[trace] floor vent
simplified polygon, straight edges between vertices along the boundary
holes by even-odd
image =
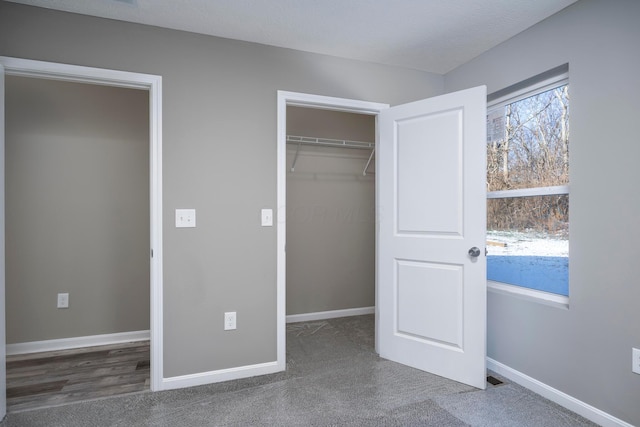
[[[496,378],[492,376],[488,376],[486,381],[495,386],[502,384],[503,384],[503,382]]]

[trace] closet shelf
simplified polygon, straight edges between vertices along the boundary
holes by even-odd
[[[297,162],[299,150],[301,145],[310,145],[339,148],[372,150],[362,174],[366,177],[368,168],[375,152],[375,143],[371,142],[367,142],[344,140],[321,138],[288,135],[286,135],[286,144],[296,144],[297,147],[294,159],[290,170],[294,173],[296,162]]]
[[[368,149],[370,150],[375,148],[375,143],[369,142],[365,142],[344,140],[320,138],[287,135],[286,142],[291,144],[308,145],[324,146],[341,148],[362,149]]]

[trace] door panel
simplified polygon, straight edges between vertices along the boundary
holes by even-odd
[[[485,388],[486,378],[486,260],[483,253],[477,258],[468,254],[470,247],[484,247],[485,236],[486,198],[485,180],[486,88],[480,87],[383,110],[379,117],[379,140],[377,174],[379,214],[378,255],[378,348],[381,356],[408,365],[481,388]]]
[[[462,270],[459,266],[422,262],[398,260],[397,294],[398,334],[403,334],[427,342],[432,342],[462,348],[462,313],[460,308],[462,301]],[[454,306],[455,310],[447,309]]]
[[[459,128],[462,121],[462,111],[457,110],[433,114],[427,114],[414,118],[396,121],[395,135],[397,155],[396,176],[398,192],[397,198],[398,214],[398,231],[412,233],[435,233],[460,234],[461,219],[459,215],[462,184],[459,167],[439,168],[439,164],[460,165],[462,152],[460,135],[445,130]],[[434,209],[425,197],[439,203],[438,209]],[[439,140],[438,144],[424,144],[423,140]]]

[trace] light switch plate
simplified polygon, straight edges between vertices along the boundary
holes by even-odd
[[[261,212],[261,223],[262,227],[273,226],[273,210],[271,209],[262,209]]]
[[[195,209],[175,209],[175,226],[178,228],[185,228],[196,227],[196,213]]]

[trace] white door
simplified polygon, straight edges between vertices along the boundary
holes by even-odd
[[[5,115],[4,68],[0,63],[0,420],[6,415],[6,351],[5,328],[5,235],[4,182],[5,170],[4,172],[5,136],[5,128],[4,119]]]
[[[486,224],[485,168],[486,160],[486,87],[483,86],[382,110],[379,116],[379,145],[376,169],[378,190],[378,219],[379,223],[377,265],[378,352],[382,357],[483,389],[486,385],[486,258],[484,253]]]

